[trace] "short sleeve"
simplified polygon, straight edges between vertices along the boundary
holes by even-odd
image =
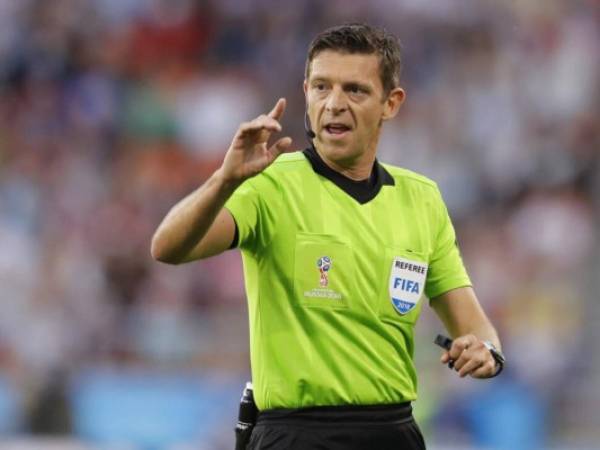
[[[430,299],[438,296],[453,289],[472,285],[470,279],[464,266],[457,242],[454,228],[443,200],[438,190],[438,202],[436,208],[437,210],[435,216],[439,224],[437,234],[434,241],[433,251],[430,258],[426,287],[426,294]]]
[[[233,194],[226,203],[225,207],[232,215],[236,224],[238,236],[238,248],[246,250],[255,251],[268,245],[272,238],[275,229],[275,210],[279,202],[279,191],[272,178],[268,176],[263,172],[255,177],[245,181]]]

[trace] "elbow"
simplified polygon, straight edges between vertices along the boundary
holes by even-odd
[[[166,246],[162,240],[155,234],[152,239],[150,251],[152,258],[157,261],[167,264],[176,265],[182,262],[167,251]]]

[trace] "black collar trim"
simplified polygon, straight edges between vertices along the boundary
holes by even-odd
[[[383,185],[395,185],[394,179],[380,163],[375,159],[372,171],[368,179],[357,181],[351,179],[330,168],[322,159],[313,146],[311,146],[302,151],[311,164],[315,172],[329,180],[361,204],[365,204],[375,198]]]

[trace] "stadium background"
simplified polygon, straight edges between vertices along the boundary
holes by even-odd
[[[600,340],[599,139],[599,9],[595,1],[341,0],[250,1],[132,0],[1,0],[0,5],[0,449],[80,449],[137,450],[230,449],[239,393],[248,372],[247,322],[239,255],[235,251],[207,261],[174,268],[153,262],[148,254],[151,234],[170,206],[205,179],[218,165],[238,123],[265,111],[281,95],[289,100],[283,123],[301,149],[305,144],[302,122],[304,104],[301,86],[305,53],[310,37],[328,25],[357,20],[383,25],[400,36],[404,47],[403,84],[409,97],[398,119],[385,128],[379,159],[424,173],[439,182],[455,221],[463,254],[481,300],[500,332],[509,362],[506,374],[491,383],[459,379],[438,363],[439,351],[430,341],[442,327],[427,307],[418,328],[417,353],[421,384],[416,411],[432,449],[600,449]]]

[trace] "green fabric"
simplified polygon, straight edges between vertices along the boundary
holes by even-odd
[[[431,298],[454,288],[471,285],[455,243],[455,234],[437,186],[432,181],[404,169],[383,165],[396,181],[394,186],[384,185],[373,200],[361,205],[329,180],[315,173],[302,152],[283,155],[264,172],[242,184],[226,204],[238,226],[250,316],[251,363],[255,398],[259,409],[294,408],[320,405],[397,403],[416,399],[417,381],[413,359],[413,328],[420,312],[423,300],[405,314],[398,313],[391,300],[390,283],[394,284],[393,261],[403,261],[418,270],[427,269],[425,294]],[[324,281],[317,263],[327,256],[332,263]],[[423,295],[422,285],[411,282],[409,286],[418,298]],[[418,272],[407,272],[409,278]]]

